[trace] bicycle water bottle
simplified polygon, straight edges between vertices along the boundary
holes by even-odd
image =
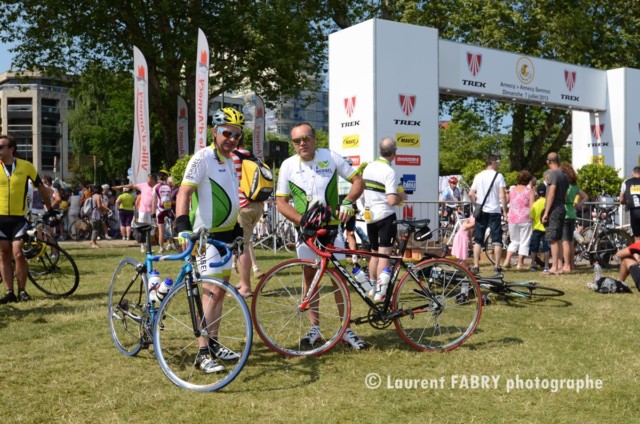
[[[148,274],[148,278],[149,296],[151,301],[157,300],[157,292],[160,286],[161,282],[158,270],[153,270]]]
[[[602,269],[598,261],[595,261],[594,268],[594,277],[596,283],[601,278],[602,274]]]
[[[169,277],[167,277],[160,285],[158,289],[156,294],[158,301],[162,301],[170,290],[173,284],[173,280]]]
[[[353,274],[355,279],[361,286],[365,291],[367,291],[371,290],[372,286],[370,282],[369,277],[360,267],[356,265],[353,269]]]
[[[385,267],[382,272],[378,278],[375,289],[374,301],[380,301],[384,299],[391,276],[391,271],[389,267]]]

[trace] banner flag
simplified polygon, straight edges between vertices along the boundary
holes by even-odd
[[[177,96],[177,134],[178,156],[180,158],[189,154],[188,133],[188,124],[187,111],[188,109],[187,104],[184,98],[180,96]]]
[[[131,165],[132,173],[130,177],[132,184],[145,183],[151,167],[150,158],[149,110],[148,107],[148,69],[146,60],[140,50],[134,46],[134,135]]]
[[[266,139],[265,130],[265,109],[263,100],[258,94],[254,94],[252,99],[255,107],[254,118],[253,141],[253,155],[262,160],[264,160],[264,148]]]
[[[198,29],[197,55],[196,68],[195,97],[195,124],[196,128],[194,153],[207,146],[207,129],[208,107],[209,73],[210,55],[208,42],[204,33],[201,29]]]

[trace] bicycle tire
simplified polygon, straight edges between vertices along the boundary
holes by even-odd
[[[420,262],[409,272],[404,275],[394,290],[392,301],[392,310],[394,314],[401,314],[394,321],[397,332],[405,342],[418,351],[448,351],[459,347],[473,334],[480,320],[482,312],[482,295],[478,284],[474,276],[466,267],[447,259],[439,258]],[[434,295],[440,304],[436,304],[433,299]]]
[[[592,265],[597,259],[604,268],[614,268],[620,265],[620,261],[616,254],[617,251],[622,249],[633,243],[633,236],[621,229],[611,229],[605,231],[598,235],[595,244],[596,250],[592,256],[593,260]]]
[[[28,276],[33,285],[45,294],[56,297],[64,297],[69,296],[75,292],[79,284],[79,272],[76,263],[68,252],[59,246],[46,242],[40,242],[45,244],[46,247],[42,255],[37,256],[28,260],[29,269]]]
[[[543,297],[548,297],[563,296],[564,292],[558,289],[553,288],[544,286],[541,286],[534,282],[529,282],[525,283],[505,283],[505,289],[509,292],[517,295],[521,297],[526,297],[528,298],[536,296]]]
[[[144,323],[147,306],[147,298],[145,286],[147,284],[145,274],[137,271],[140,262],[130,258],[126,258],[121,261],[114,271],[109,288],[108,297],[108,320],[111,337],[117,349],[126,356],[135,356],[142,348],[145,334]]]
[[[176,284],[160,305],[153,327],[153,338],[156,357],[163,372],[177,386],[186,389],[203,392],[211,392],[221,389],[233,381],[244,367],[251,350],[253,329],[250,314],[244,299],[231,285],[217,278],[203,276],[194,283],[197,287],[197,292],[192,288],[187,289],[184,281]],[[224,300],[222,313],[218,323],[220,327],[217,339],[221,345],[239,354],[240,358],[236,361],[223,360],[219,358],[214,359],[226,367],[222,372],[206,374],[197,367],[196,360],[199,348],[198,337],[195,336],[189,304],[189,297],[193,296],[194,301],[200,302],[204,283],[221,291],[214,296],[202,297],[210,300],[214,297]],[[212,322],[208,326],[217,324]]]
[[[91,225],[86,221],[82,219],[76,219],[70,227],[69,234],[72,239],[76,241],[80,241],[89,239],[91,232]]]
[[[259,336],[270,349],[285,356],[317,356],[329,351],[341,338],[349,324],[351,306],[348,289],[335,270],[328,268],[318,283],[317,290],[319,294],[318,314],[320,323],[321,338],[319,343],[313,345],[303,344],[301,340],[313,324],[307,312],[300,310],[300,305],[305,296],[303,273],[305,267],[317,268],[315,261],[294,259],[279,264],[267,272],[256,287],[252,304],[252,314],[254,326]]]
[[[284,249],[288,252],[292,253],[296,251],[296,240],[295,229],[293,225],[288,221],[281,221],[280,229],[279,233],[281,238]]]
[[[449,253],[450,249],[448,242],[453,232],[453,227],[441,227],[432,231],[432,235],[431,239],[426,242],[425,253],[432,256],[445,257]]]
[[[496,261],[493,247],[490,234],[485,236],[484,243],[484,248],[485,254],[491,264],[496,265]],[[510,237],[508,233],[503,228],[502,241],[502,252],[500,262],[498,265],[502,265],[503,262],[506,257],[507,248],[510,242]]]

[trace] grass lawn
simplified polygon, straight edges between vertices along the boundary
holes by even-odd
[[[320,358],[284,358],[270,351],[255,334],[253,351],[242,373],[222,391],[203,394],[179,389],[163,376],[151,349],[131,358],[120,355],[112,343],[107,324],[107,293],[112,271],[124,256],[143,259],[139,249],[131,243],[91,250],[87,243],[65,243],[82,273],[79,290],[67,299],[50,299],[29,284],[28,289],[35,301],[0,306],[0,415],[2,423],[133,423],[160,422],[281,423],[370,422],[374,423],[477,422],[612,422],[637,422],[640,364],[634,359],[637,349],[635,337],[640,315],[640,297],[634,287],[634,294],[602,295],[589,291],[585,285],[593,277],[591,268],[584,266],[571,275],[545,276],[538,272],[506,272],[507,281],[533,280],[566,291],[563,297],[538,301],[497,302],[484,308],[476,333],[458,349],[445,353],[419,353],[406,346],[391,326],[381,331],[366,325],[353,328],[374,347],[358,353],[340,345]],[[264,271],[292,255],[258,250],[258,259]],[[163,264],[163,277],[179,265]],[[354,307],[361,307],[360,300],[353,297]],[[617,270],[605,271],[605,275],[616,276]]]

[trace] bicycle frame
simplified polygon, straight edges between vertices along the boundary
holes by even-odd
[[[391,255],[368,251],[338,248],[332,245],[326,245],[324,250],[320,249],[315,242],[318,236],[327,235],[327,229],[321,229],[312,237],[306,239],[305,243],[320,257],[319,266],[309,287],[306,295],[299,307],[300,311],[306,311],[315,296],[319,280],[326,271],[329,262],[333,265],[357,293],[362,300],[374,311],[378,317],[383,317],[387,320],[413,313],[415,308],[408,311],[400,311],[392,317],[388,315],[393,291],[401,268],[410,274],[416,281],[420,281],[413,273],[410,266],[403,261],[403,254],[407,247],[410,237],[415,231],[415,225],[427,224],[430,220],[418,220],[409,226],[402,239],[400,247],[399,255]],[[390,279],[382,306],[378,306],[375,302],[368,297],[364,289],[344,267],[336,257],[335,254],[355,255],[390,259],[392,263],[392,271]],[[434,309],[442,308],[442,304],[430,291],[427,287],[421,286],[427,296],[432,303]],[[371,322],[371,317],[360,317],[350,320],[357,324]]]

